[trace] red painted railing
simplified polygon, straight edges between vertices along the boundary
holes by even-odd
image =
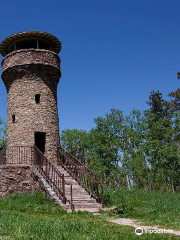
[[[58,162],[68,171],[71,176],[97,200],[99,203],[101,198],[101,202],[103,203],[103,188],[101,184],[99,183],[98,176],[84,164],[82,163],[67,151],[65,150],[61,147],[59,147],[57,152]],[[101,197],[100,199],[100,195],[101,193]],[[101,192],[100,190],[101,187]]]

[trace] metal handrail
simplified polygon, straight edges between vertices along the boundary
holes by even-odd
[[[71,206],[71,210],[73,210],[74,209],[72,193],[72,184],[68,184],[64,179],[64,174],[61,174],[54,164],[47,159],[39,149],[35,146],[33,147],[32,148],[32,156],[34,156],[33,161],[34,159],[33,164],[50,185],[53,189],[59,198],[61,198],[64,204],[66,204],[67,200],[66,196],[65,195],[65,185],[70,185],[70,198],[69,202]]]
[[[67,201],[70,203],[72,211],[74,209],[72,191],[72,184],[67,183],[64,178],[64,174],[61,174],[57,168],[56,165],[49,161],[39,149],[35,146],[9,146],[7,150],[8,164],[14,164],[12,165],[20,164],[33,165],[49,184],[57,195],[62,201],[65,205]],[[70,185],[70,199],[67,199],[65,195],[65,185]],[[3,164],[3,149],[0,149],[0,164]],[[2,154],[2,159],[1,157]]]
[[[57,196],[61,198],[64,204],[66,203],[65,190],[64,175],[59,172],[51,162],[47,160],[47,159],[39,149],[36,146],[32,147],[33,164],[40,173],[46,180],[50,185],[55,192],[56,192]]]
[[[67,151],[65,150],[60,146],[58,149],[57,154],[58,162],[68,171],[71,176],[97,200],[97,202],[100,202],[100,188],[103,188],[102,184],[100,184],[98,177],[95,173],[84,164],[83,164],[75,157]],[[103,199],[103,191],[102,189],[101,196],[101,203]]]
[[[32,155],[31,146],[8,146],[6,154],[7,159],[7,163],[10,164],[22,164],[31,165],[32,163]]]
[[[81,162],[73,155],[66,150],[61,147],[58,148],[62,150],[60,151],[64,151],[65,154],[66,152],[67,156],[68,154],[70,158],[71,157],[77,164],[78,162],[78,166],[79,165],[86,168],[87,170],[88,168],[88,172],[92,173],[95,177],[96,178],[98,178],[97,174],[96,174],[89,168],[84,164]]]

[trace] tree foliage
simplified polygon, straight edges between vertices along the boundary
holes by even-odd
[[[132,189],[132,188],[145,189],[149,189],[169,191],[174,191],[178,189],[180,185],[180,151],[179,147],[180,135],[180,113],[177,111],[178,107],[174,112],[174,104],[163,99],[162,94],[158,91],[150,94],[149,99],[147,103],[150,108],[143,112],[133,109],[128,116],[123,115],[123,112],[117,109],[113,109],[103,117],[99,117],[95,118],[95,127],[88,132],[76,129],[67,129],[62,132],[61,141],[64,147],[71,151],[74,149],[85,149],[85,161],[88,166],[98,173],[104,184],[114,187]],[[176,95],[176,105],[180,104],[179,103]]]

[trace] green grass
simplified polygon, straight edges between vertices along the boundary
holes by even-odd
[[[107,215],[114,215],[113,212],[118,216],[122,217],[133,218],[144,220],[147,224],[155,225],[155,224],[169,228],[180,229],[180,193],[167,193],[155,191],[149,191],[133,190],[129,191],[125,190],[118,190],[114,191],[111,189],[107,189],[105,195],[105,201],[109,202],[108,206],[117,206],[117,209],[116,209]]]
[[[106,222],[102,217],[94,216],[92,214],[85,212],[74,213],[68,214],[58,206],[56,206],[42,193],[37,191],[33,194],[29,194],[21,193],[2,198],[0,198],[0,239],[23,240],[73,240],[128,240],[130,239],[135,240],[140,238],[144,240],[150,239],[154,240],[155,239],[159,240],[164,239],[180,239],[172,235],[164,234],[166,235],[158,234],[145,234],[138,236],[134,233],[134,229],[117,225],[112,223]],[[9,238],[5,237],[9,236]]]

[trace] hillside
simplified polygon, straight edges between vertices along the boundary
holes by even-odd
[[[126,227],[107,222],[105,216],[93,216],[92,214],[84,212],[74,213],[68,214],[58,206],[55,206],[53,202],[46,197],[43,193],[37,191],[33,194],[21,193],[2,198],[0,198],[0,235],[2,239],[23,240],[57,240],[69,240],[73,239],[80,240],[116,240],[139,239],[139,236],[136,235],[133,228]],[[178,239],[178,237],[166,234],[167,235],[151,234],[143,234],[140,239]]]

